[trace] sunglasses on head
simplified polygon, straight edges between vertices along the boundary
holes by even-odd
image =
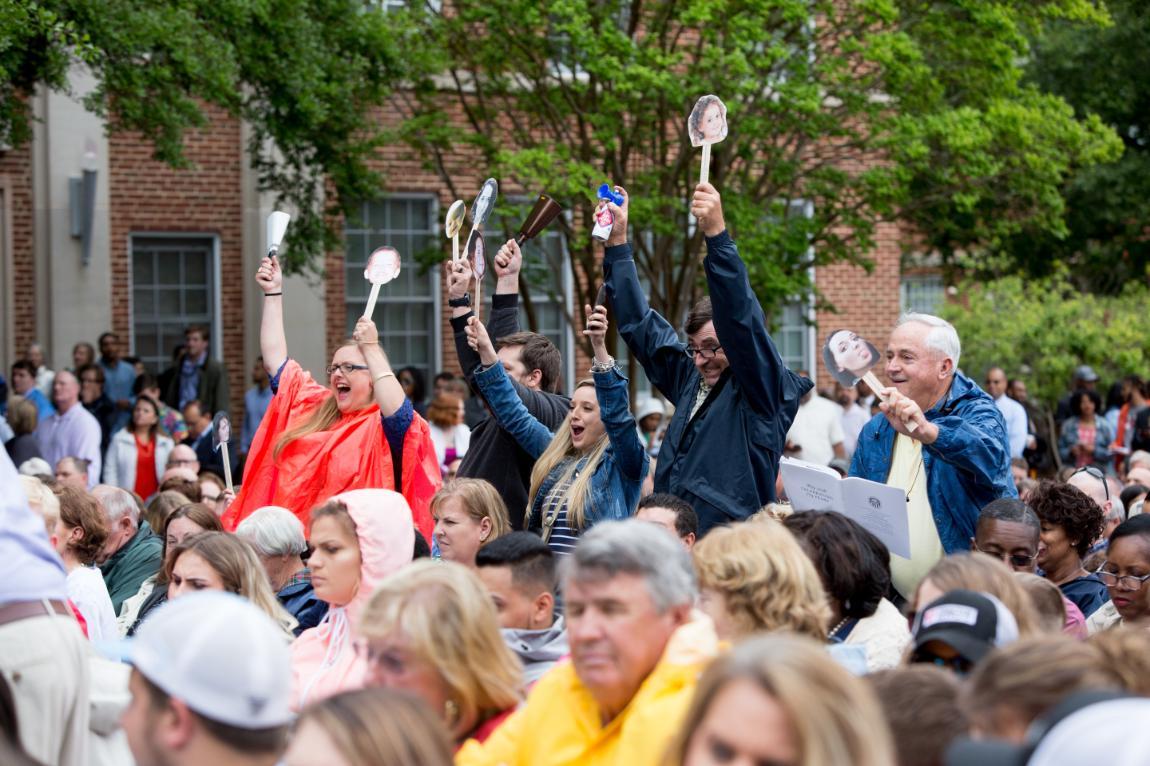
[[[1099,480],[1104,487],[1106,500],[1111,500],[1108,481],[1106,479],[1105,475],[1101,470],[1094,466],[1085,466],[1075,471],[1071,476],[1081,473],[1085,473],[1090,476]]]

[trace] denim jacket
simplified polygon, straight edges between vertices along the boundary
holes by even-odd
[[[980,510],[995,499],[1018,496],[1010,471],[1010,451],[1004,418],[992,398],[961,372],[956,372],[948,394],[926,413],[924,417],[939,428],[937,441],[924,447],[922,453],[927,482],[927,494],[940,540],[947,554],[969,550]],[[849,474],[881,483],[887,482],[892,460],[896,433],[884,415],[878,414],[862,429]]]
[[[637,434],[635,419],[629,409],[628,381],[616,367],[608,371],[593,373],[601,418],[610,442],[591,480],[590,499],[584,511],[585,529],[601,519],[627,519],[633,514],[639,498],[641,486],[649,467],[649,458]],[[488,368],[477,370],[473,378],[500,425],[513,436],[526,452],[536,459],[546,450],[555,434],[531,415],[520,399],[501,365],[496,364]],[[560,471],[553,471],[544,480],[528,513],[528,519],[539,509],[549,490],[560,477]]]

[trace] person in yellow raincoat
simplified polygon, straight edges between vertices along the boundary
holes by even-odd
[[[456,755],[456,766],[558,766],[562,764],[639,766],[659,764],[689,705],[701,670],[718,653],[718,641],[710,619],[692,612],[697,586],[689,554],[675,537],[656,525],[634,519],[620,522],[602,522],[586,533],[569,558],[562,582],[572,661],[557,665],[534,686],[525,704],[482,743],[468,741]]]

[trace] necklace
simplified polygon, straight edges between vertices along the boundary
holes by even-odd
[[[912,491],[916,485],[922,469],[923,464],[923,460],[921,456],[921,442],[914,441],[915,453],[915,469],[910,483],[906,490],[906,494],[907,502],[910,503]]]
[[[851,618],[845,616],[841,621],[828,631],[827,638],[828,640],[832,638],[849,622]]]

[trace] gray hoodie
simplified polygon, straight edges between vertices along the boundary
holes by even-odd
[[[501,630],[505,642],[519,658],[523,665],[526,684],[530,686],[538,680],[560,659],[568,655],[569,649],[564,620],[560,614],[549,628],[538,630],[530,630],[506,628]]]

